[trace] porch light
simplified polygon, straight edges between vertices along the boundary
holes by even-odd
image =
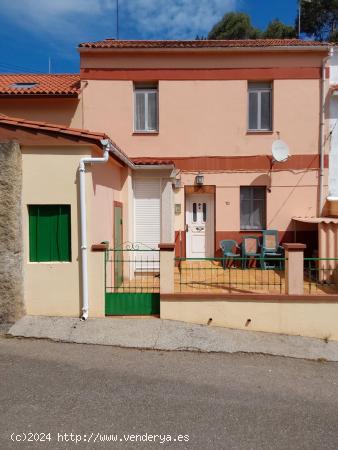
[[[199,173],[195,178],[195,184],[198,185],[203,185],[204,183],[204,176]]]

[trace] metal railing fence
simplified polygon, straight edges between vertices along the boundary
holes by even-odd
[[[308,293],[312,294],[315,293],[337,294],[338,290],[338,258],[304,258],[304,284]]]
[[[159,250],[149,249],[129,248],[131,249],[112,249],[106,250],[105,257],[105,287],[107,293],[159,293],[160,287],[159,275],[160,269],[160,259]]]
[[[263,258],[247,258],[237,257],[233,259],[227,258],[175,258],[176,263],[175,274],[175,291],[183,293],[196,293],[200,292],[221,293],[285,293],[285,258],[275,258],[271,257]]]

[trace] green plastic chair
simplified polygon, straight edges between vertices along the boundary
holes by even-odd
[[[223,268],[227,267],[227,263],[230,261],[234,261],[240,257],[240,253],[234,253],[236,252],[232,251],[240,248],[235,240],[223,240],[219,242],[219,245],[222,251],[223,257],[222,264]]]
[[[261,262],[262,264],[261,257],[262,255],[260,249],[260,241],[259,237],[255,236],[244,236],[242,240],[241,251],[242,249],[242,269],[246,268],[247,262],[252,258],[259,259],[261,265]]]
[[[278,264],[279,269],[282,270],[282,260],[277,261],[273,261],[268,262],[267,260],[269,257],[274,258],[283,258],[284,254],[284,249],[279,245],[278,230],[263,230],[262,247],[262,260],[264,269],[275,269]]]

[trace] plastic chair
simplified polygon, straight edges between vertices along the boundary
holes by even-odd
[[[219,245],[222,251],[223,255],[222,265],[224,269],[227,265],[228,261],[232,261],[239,258],[240,256],[241,255],[232,251],[240,248],[235,240],[223,240],[219,242]]]
[[[249,260],[252,258],[259,259],[261,264],[261,258],[262,254],[259,249],[260,249],[260,242],[259,237],[255,236],[244,236],[242,240],[242,246],[241,244],[242,252],[242,269],[246,268],[247,262],[247,260]]]
[[[282,268],[282,260],[276,261],[271,261],[271,264],[266,262],[268,257],[275,258],[283,258],[284,254],[284,249],[279,245],[278,232],[277,230],[263,230],[262,249],[262,260],[264,269],[274,269],[278,264],[280,271]]]

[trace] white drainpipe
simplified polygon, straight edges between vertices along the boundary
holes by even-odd
[[[81,320],[87,320],[88,318],[89,305],[88,284],[87,244],[87,223],[86,219],[87,215],[86,208],[85,183],[85,164],[106,163],[108,160],[110,152],[116,156],[129,167],[134,170],[154,169],[159,170],[168,169],[172,169],[175,167],[170,164],[151,166],[136,165],[125,155],[117,148],[113,144],[109,139],[105,139],[100,141],[104,149],[103,158],[94,158],[88,157],[80,159],[79,168],[79,177],[80,199],[81,232],[81,258],[82,280],[82,311]]]
[[[88,284],[88,274],[87,251],[87,218],[86,197],[85,174],[85,164],[107,163],[109,156],[109,151],[111,147],[111,142],[107,138],[101,141],[104,153],[102,158],[98,158],[86,157],[81,159],[79,163],[79,178],[80,200],[80,214],[81,236],[81,264],[82,286],[82,311],[81,320],[87,320],[88,318],[89,305]]]
[[[320,127],[320,158],[319,181],[319,193],[318,212],[318,216],[321,216],[324,205],[323,185],[324,179],[324,165],[325,143],[325,108],[325,94],[326,66],[327,62],[331,57],[333,53],[332,46],[329,50],[328,56],[325,57],[322,62],[321,92],[321,104]]]

